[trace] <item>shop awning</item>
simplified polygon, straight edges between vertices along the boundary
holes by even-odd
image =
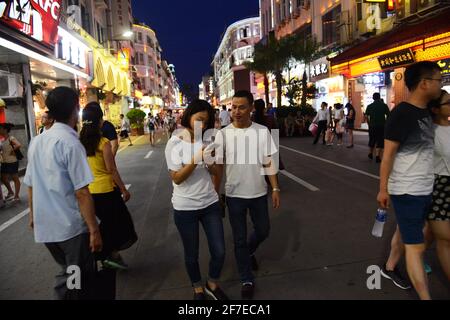
[[[347,50],[331,60],[331,65],[334,67],[347,63],[358,62],[359,59],[367,59],[384,51],[405,46],[413,47],[419,45],[421,41],[425,47],[427,40],[435,36],[448,33],[450,32],[450,8],[449,8],[436,15],[425,18],[417,23],[405,23],[382,35],[374,37],[358,44]]]

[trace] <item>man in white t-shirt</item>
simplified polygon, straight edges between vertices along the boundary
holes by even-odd
[[[231,118],[229,113],[227,110],[225,104],[223,107],[222,105],[222,110],[219,115],[220,123],[222,129],[229,125],[231,122]]]
[[[253,109],[253,95],[247,91],[238,91],[233,98],[232,113],[233,123],[222,130],[216,137],[215,142],[221,152],[216,153],[225,155],[224,161],[226,174],[225,189],[230,221],[233,233],[236,258],[242,284],[241,293],[242,299],[252,299],[254,292],[254,277],[252,270],[258,269],[254,255],[259,245],[269,236],[270,226],[267,197],[268,193],[265,175],[269,178],[272,189],[273,208],[278,209],[280,205],[280,191],[276,174],[276,160],[271,158],[278,151],[267,127],[251,122],[251,113]],[[254,226],[254,233],[247,240],[247,212],[249,212]]]

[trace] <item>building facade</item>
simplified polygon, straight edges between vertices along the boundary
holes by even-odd
[[[179,86],[176,79],[175,72],[175,67],[162,59],[162,50],[154,30],[144,24],[133,24],[134,38],[134,43],[135,55],[134,62],[135,72],[134,77],[136,90],[142,94],[141,103],[150,108],[173,108],[178,105],[179,93]]]
[[[28,1],[19,15],[16,9],[16,1],[4,2],[0,9],[0,98],[6,102],[6,108],[0,108],[0,121],[15,124],[13,135],[20,140],[26,153],[29,140],[36,135],[41,116],[46,110],[45,101],[47,93],[57,86],[68,86],[80,92],[80,105],[84,106],[91,101],[98,101],[102,106],[108,119],[112,120],[129,107],[128,100],[131,94],[128,70],[124,69],[116,56],[110,53],[104,45],[108,35],[108,15],[110,11],[108,2],[88,0],[81,1],[71,0],[53,0],[50,7],[40,7],[47,2]],[[26,165],[25,161],[20,165]]]
[[[222,39],[219,47],[214,57],[213,65],[214,73],[214,78],[216,85],[215,94],[219,104],[224,105],[230,104],[234,93],[238,90],[248,90],[256,94],[256,85],[254,73],[249,71],[243,64],[253,58],[254,46],[260,39],[260,19],[256,17],[239,21],[229,26],[226,31]]]
[[[445,46],[449,39],[445,30],[450,30],[448,18],[445,22],[445,11],[449,4],[447,0],[375,1],[357,0],[260,0],[260,14],[262,34],[263,38],[273,31],[278,38],[293,34],[297,34],[302,37],[314,36],[325,50],[332,53],[327,56],[321,57],[307,66],[298,64],[289,73],[285,73],[287,77],[302,77],[303,70],[307,69],[308,81],[315,84],[318,91],[316,99],[310,103],[317,108],[323,100],[330,104],[351,102],[357,110],[357,126],[361,125],[365,109],[372,101],[373,92],[379,92],[384,100],[392,107],[405,98],[407,93],[402,78],[404,67],[413,62],[428,59],[438,61],[443,65],[449,63],[450,50],[445,51]],[[384,56],[395,52],[399,54],[402,61],[395,63],[396,57]],[[271,83],[271,93],[274,100],[276,85]],[[394,64],[377,58],[381,55],[386,59],[394,59]],[[419,40],[430,42],[420,48]],[[258,87],[262,86],[258,93],[263,93],[264,86],[258,82]],[[416,26],[422,22],[422,29]],[[436,37],[440,40],[431,41]]]

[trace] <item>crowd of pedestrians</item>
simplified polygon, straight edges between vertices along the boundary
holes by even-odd
[[[252,299],[256,288],[254,272],[258,269],[257,249],[270,235],[269,198],[274,209],[280,208],[280,187],[277,174],[280,164],[277,146],[270,132],[277,128],[276,114],[270,104],[266,107],[263,100],[255,100],[249,91],[236,91],[229,111],[225,105],[219,113],[205,100],[193,100],[178,120],[170,110],[164,115],[149,114],[146,122],[151,146],[155,146],[155,131],[163,128],[168,138],[164,156],[173,187],[172,202],[174,220],[184,251],[184,262],[195,300],[228,300],[220,284],[227,244],[224,235],[224,211],[227,215],[233,236],[234,255],[241,284],[241,299]],[[43,115],[41,133],[31,141],[28,153],[28,165],[23,183],[27,186],[30,209],[30,227],[34,229],[35,241],[45,245],[62,271],[56,276],[55,295],[57,299],[115,299],[116,270],[128,268],[120,253],[135,244],[138,238],[127,204],[131,196],[116,166],[115,157],[120,141],[113,125],[104,119],[100,104],[93,102],[84,107],[80,126],[79,117],[80,107],[77,92],[65,87],[59,87],[50,92],[46,101],[48,111]],[[405,83],[410,93],[409,98],[390,111],[377,92],[364,114],[369,127],[369,158],[381,163],[378,201],[380,208],[388,209],[392,204],[398,226],[392,239],[390,255],[382,268],[382,275],[402,289],[413,287],[421,299],[431,299],[423,256],[434,240],[441,267],[450,282],[450,94],[441,89],[442,78],[440,66],[433,62],[420,62],[405,68]],[[313,122],[317,124],[317,134],[312,142],[332,145],[336,137],[338,145],[342,145],[345,131],[349,134],[348,148],[354,148],[353,133],[357,111],[352,105],[335,104],[332,109],[324,101]],[[19,200],[20,182],[18,178],[21,143],[11,135],[12,124],[0,124],[0,135],[3,139],[1,177],[8,191],[5,199]],[[199,265],[200,225],[205,233],[210,255],[208,275],[203,279]],[[72,265],[78,266],[83,276],[81,289],[69,290],[66,285],[68,277],[67,268]],[[129,139],[129,121],[121,114],[120,139]],[[401,274],[397,265],[404,254],[408,278]],[[15,189],[9,186],[12,179]],[[291,131],[289,122],[287,133]]]

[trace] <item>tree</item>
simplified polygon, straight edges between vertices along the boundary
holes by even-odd
[[[276,38],[274,32],[270,32],[266,43],[259,42],[255,47],[253,63],[246,64],[248,68],[264,75],[266,102],[269,102],[269,83],[267,75],[270,73],[274,73],[277,87],[277,106],[281,107],[283,81],[282,71],[289,67],[289,64],[292,57],[295,43],[293,42],[291,37],[287,37],[279,39]]]
[[[302,87],[301,106],[306,106],[308,94],[307,72],[307,68],[312,62],[324,53],[319,51],[320,45],[317,41],[315,37],[303,38],[298,35],[293,35],[290,41],[294,44],[294,48],[293,52],[292,57],[301,62],[305,64],[305,68],[304,73],[302,79]]]

